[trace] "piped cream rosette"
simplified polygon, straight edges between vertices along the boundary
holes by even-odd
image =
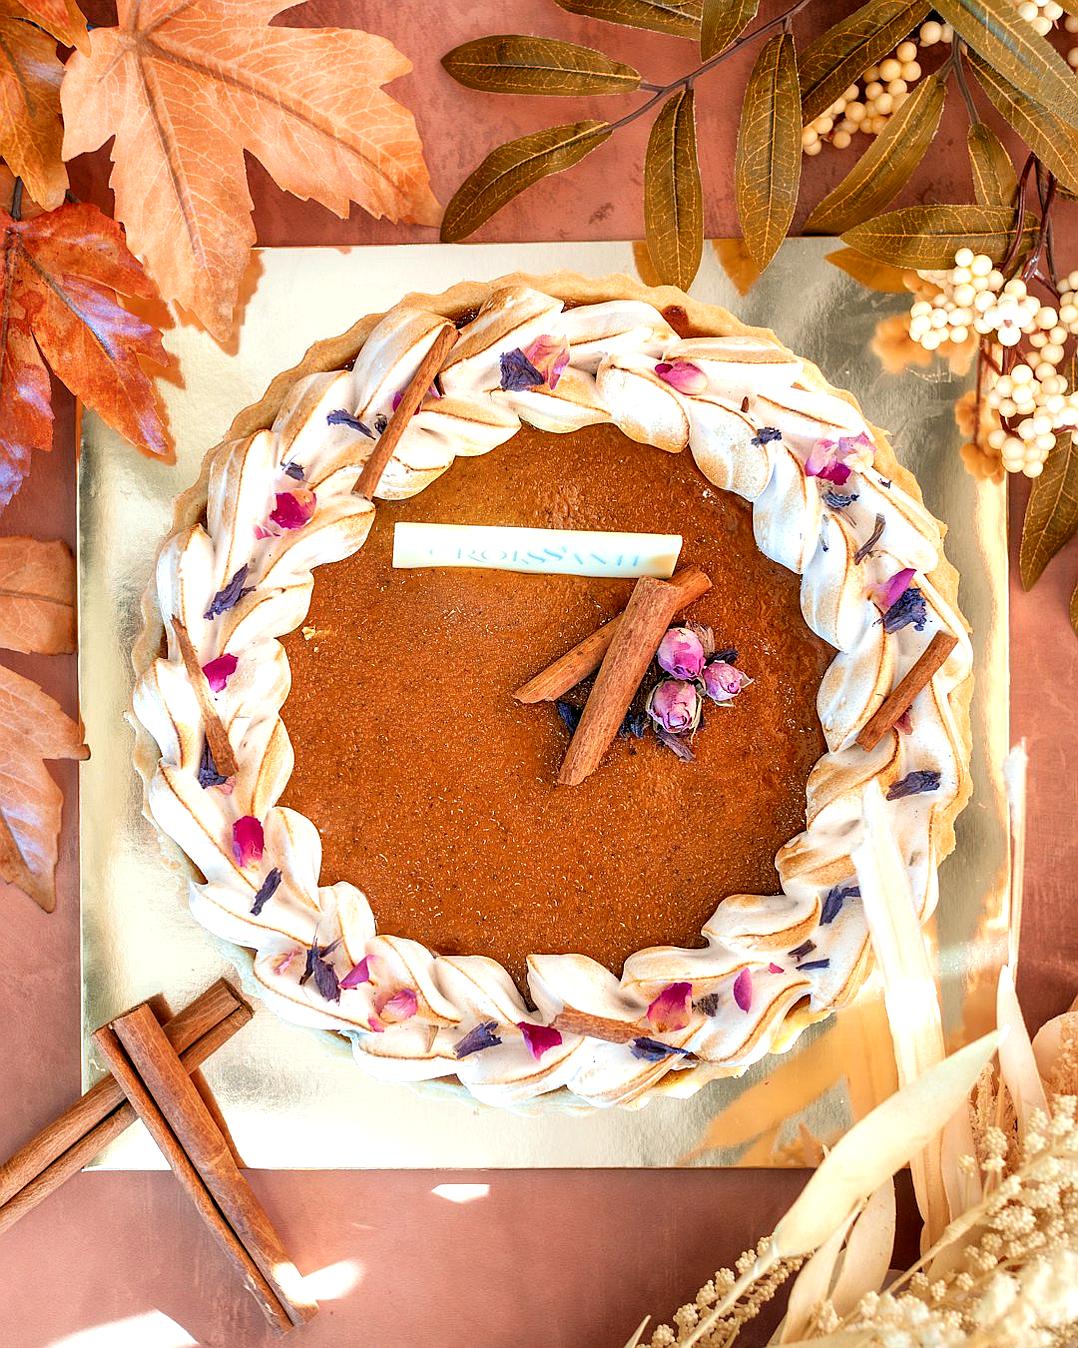
[[[192,912],[211,933],[254,951],[254,976],[266,1001],[289,1021],[349,1035],[358,1061],[374,1074],[399,1081],[454,1077],[483,1102],[512,1106],[552,1092],[597,1106],[639,1103],[658,1090],[682,1095],[790,1045],[805,1026],[850,999],[868,971],[868,940],[849,854],[858,841],[865,784],[879,780],[922,920],[937,903],[937,864],[953,848],[953,820],[968,796],[970,643],[955,604],[956,576],[943,557],[940,526],[922,506],[917,486],[855,404],[771,336],[671,290],[651,291],[621,277],[598,281],[561,276],[460,287],[440,297],[415,297],[312,352],[306,369],[271,389],[272,424],[210,451],[201,480],[179,503],[177,527],[158,558],[133,707],[138,723],[149,814],[196,868],[189,887]],[[692,456],[709,481],[750,501],[759,550],[799,575],[805,623],[837,651],[819,690],[818,710],[828,749],[808,778],[806,828],[776,856],[782,894],[724,896],[703,930],[703,948],[653,947],[630,956],[620,977],[580,954],[530,956],[528,1005],[503,967],[485,956],[443,956],[412,940],[382,935],[363,891],[350,881],[322,884],[320,835],[307,818],[278,804],[294,763],[281,712],[291,678],[281,641],[307,614],[315,567],[354,554],[365,542],[376,508],[351,490],[377,435],[446,319],[471,312],[440,375],[441,397],[427,399],[405,431],[377,490],[382,499],[410,498],[448,469],[457,456],[489,453],[525,423],[559,434],[611,422],[634,440]],[[859,730],[939,628],[956,635],[959,644],[913,705],[906,727],[867,752],[854,743]],[[175,639],[173,620],[184,623],[201,664],[235,655],[235,671],[214,698],[239,764],[234,780],[212,783],[200,703]],[[551,335],[568,345],[568,363],[554,387],[502,388],[501,357]],[[924,601],[920,622],[887,629],[873,595],[908,568]],[[805,466],[814,449],[843,440],[858,442],[841,496]],[[685,361],[706,377],[701,392],[681,393],[655,368]],[[279,496],[300,487],[310,518],[278,528]],[[596,1018],[601,1034],[557,1032],[549,1026],[565,1010]],[[235,844],[241,818],[262,829],[257,857]],[[696,335],[682,339],[664,315],[674,305]]]

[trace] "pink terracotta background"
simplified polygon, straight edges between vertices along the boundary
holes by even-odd
[[[489,1348],[620,1348],[645,1312],[667,1315],[714,1271],[769,1229],[804,1181],[798,1172],[695,1172],[259,1173],[252,1178],[302,1272],[315,1275],[323,1313],[294,1337],[307,1348],[354,1343],[449,1348],[480,1343]],[[0,1343],[6,1348],[258,1348],[275,1340],[235,1281],[170,1174],[90,1174],[79,1176],[0,1240]],[[1013,734],[1027,737],[1033,765],[1026,912],[1019,991],[1034,1025],[1063,1009],[1078,989],[1078,939],[1072,915],[1078,859],[1074,839],[1078,745],[1073,712],[1078,647],[1065,616],[1077,555],[1074,545],[1052,565],[1032,596],[1012,589]],[[678,73],[692,54],[685,42],[571,18],[546,0],[499,5],[483,0],[443,7],[402,0],[316,0],[286,16],[289,23],[356,25],[390,37],[414,61],[415,71],[391,89],[417,113],[437,194],[443,200],[495,142],[554,121],[601,114],[599,99],[552,106],[536,99],[494,99],[458,88],[441,70],[439,56],[460,41],[490,32],[539,32],[603,45],[659,81]],[[0,1155],[11,1151],[72,1100],[79,1090],[79,1005],[76,769],[65,764],[53,768],[67,795],[56,914],[45,916],[18,894],[1,892],[5,956],[0,962]],[[637,238],[642,232],[640,193],[645,126],[638,124],[570,173],[522,196],[482,232],[487,240]],[[250,177],[261,244],[426,242],[435,232],[371,221],[357,210],[347,222],[284,196],[253,161]],[[74,538],[73,412],[61,392],[55,451],[41,460],[2,524],[5,532]],[[733,62],[700,87],[700,120],[709,234],[736,233],[729,182],[742,71]],[[930,176],[922,173],[907,193],[910,200],[963,200],[969,193],[962,114],[953,108],[941,130]],[[32,660],[4,654],[13,667],[36,678],[71,711],[75,709],[74,658]],[[101,157],[74,167],[75,194],[108,207],[107,164]],[[806,201],[816,199],[853,161],[832,151],[809,164]],[[916,1228],[908,1186],[901,1187],[904,1252],[912,1253]],[[831,0],[820,0],[804,14],[804,34],[835,15]],[[1012,485],[1012,552],[1024,492]],[[443,1184],[490,1185],[487,1193],[438,1192]],[[86,5],[96,22],[111,22],[109,5]],[[1078,264],[1072,219],[1068,262]]]

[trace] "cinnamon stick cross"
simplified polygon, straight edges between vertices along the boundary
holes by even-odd
[[[928,645],[905,675],[884,700],[856,737],[856,742],[863,748],[870,751],[878,745],[886,733],[894,728],[895,724],[946,661],[958,643],[958,637],[941,629],[935,633]]]
[[[409,422],[420,406],[458,337],[457,329],[450,323],[441,330],[423,359],[414,377],[403,391],[400,400],[385,429],[375,444],[353,489],[353,493],[372,499],[382,476]]]

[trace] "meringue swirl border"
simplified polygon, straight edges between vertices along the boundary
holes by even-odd
[[[822,909],[829,890],[855,884],[850,853],[859,840],[862,790],[873,779],[886,789],[913,771],[939,772],[938,790],[894,799],[887,806],[922,921],[937,904],[937,864],[954,846],[953,820],[969,796],[971,646],[956,601],[957,575],[943,557],[941,527],[922,505],[918,486],[856,404],[773,338],[671,288],[648,289],[622,276],[597,280],[563,275],[459,286],[439,297],[415,296],[310,351],[303,365],[276,380],[262,403],[236,420],[241,435],[209,452],[200,481],[177,502],[176,530],[161,549],[147,599],[147,626],[135,654],[136,765],[146,781],[148,814],[198,870],[189,883],[192,913],[211,933],[254,951],[254,977],[266,1001],[291,1022],[345,1034],[366,1070],[396,1081],[456,1077],[478,1100],[509,1107],[544,1096],[561,1107],[639,1104],[659,1092],[683,1095],[792,1044],[804,1027],[852,998],[870,968],[867,930],[856,892]],[[313,568],[353,555],[368,537],[376,507],[351,489],[374,441],[326,417],[341,408],[371,426],[391,413],[394,395],[407,384],[448,316],[461,331],[440,375],[444,397],[427,400],[407,427],[376,494],[398,500],[422,491],[460,456],[487,453],[510,438],[523,422],[556,433],[612,421],[629,437],[674,453],[688,448],[709,481],[752,502],[756,543],[764,554],[799,574],[805,622],[838,651],[819,688],[818,711],[828,747],[807,781],[806,829],[777,853],[781,894],[725,897],[703,929],[704,948],[654,947],[630,956],[620,977],[577,953],[528,957],[529,1008],[506,970],[486,956],[441,956],[413,940],[379,934],[371,905],[353,882],[322,883],[320,836],[310,819],[277,804],[292,771],[293,753],[281,714],[291,676],[280,638],[301,624],[309,607]],[[689,1024],[649,1038],[670,1051],[655,1062],[626,1043],[569,1032],[535,1059],[518,1025],[547,1025],[563,1010],[636,1025],[664,987],[691,983]],[[176,641],[174,621],[185,624],[202,665],[226,652],[238,656],[237,670],[215,700],[240,766],[231,790],[198,784],[205,735],[200,705]],[[872,753],[855,745],[857,733],[939,628],[959,638],[954,652],[914,703],[909,734],[889,733]],[[555,389],[501,390],[500,355],[551,332],[568,340],[571,361]],[[819,439],[861,434],[872,440],[847,485],[858,499],[840,511],[823,500],[828,484],[804,473],[805,456]],[[927,629],[885,632],[868,589],[909,566],[929,607]],[[306,526],[274,534],[264,530],[277,493],[297,486],[284,468],[299,464],[317,504]],[[365,958],[371,979],[328,1000],[305,972],[314,945],[341,979]],[[690,360],[708,375],[704,392],[684,396],[654,374],[657,361]],[[248,814],[264,824],[264,858],[244,867],[233,853],[233,823]],[[245,565],[248,591],[228,611],[208,619],[214,598]],[[499,1042],[459,1058],[455,1047],[481,1025]],[[885,524],[879,544],[863,562],[854,558],[881,516]],[[260,905],[254,902],[271,868],[279,872],[278,888]],[[755,438],[762,427],[778,428],[782,439]],[[671,320],[699,335],[680,338]]]

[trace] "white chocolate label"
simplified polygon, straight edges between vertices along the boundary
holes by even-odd
[[[597,577],[632,577],[647,576],[667,578],[673,574],[682,545],[681,535],[543,529],[539,528],[398,522],[394,529],[393,564],[394,568],[443,567],[487,568],[520,572],[568,574]]]

